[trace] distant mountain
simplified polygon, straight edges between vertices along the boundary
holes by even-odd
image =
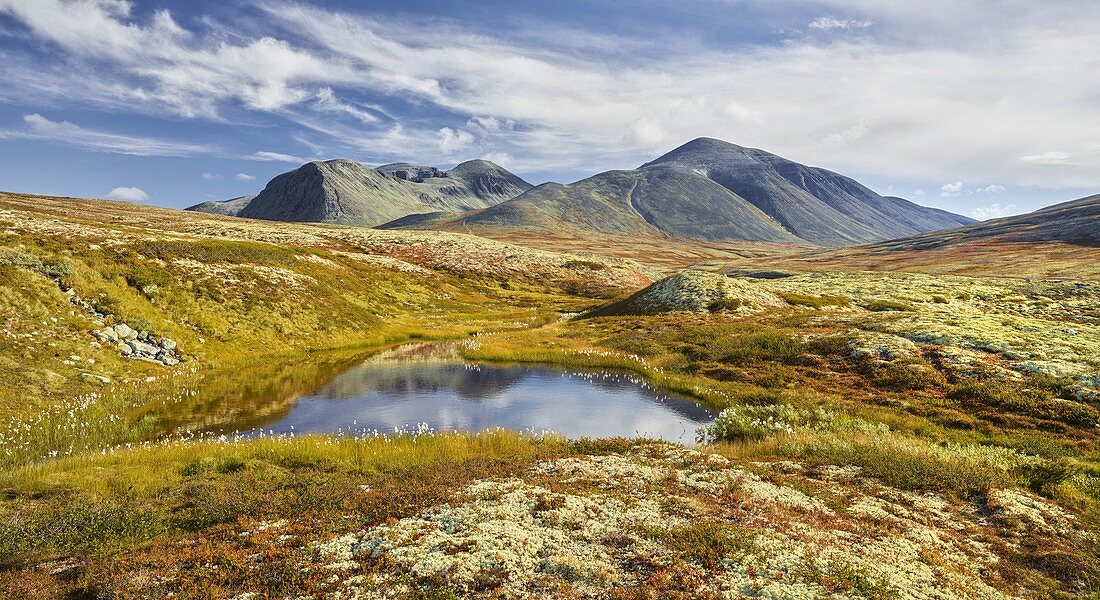
[[[268,220],[331,223],[372,226],[411,214],[431,212],[451,213],[487,208],[511,198],[531,188],[530,184],[499,166],[484,160],[468,161],[446,171],[434,167],[397,163],[374,169],[356,162],[339,159],[307,163],[298,169],[280,175],[271,180],[259,195],[247,202],[236,199],[220,203],[204,203],[187,209]]]
[[[219,201],[208,201],[186,208],[185,210],[232,216],[235,216],[256,197],[253,195],[246,195],[227,200]]]
[[[1026,214],[995,219],[965,227],[929,233],[881,243],[867,247],[892,250],[914,250],[958,246],[979,242],[1058,242],[1081,246],[1100,247],[1100,194],[1054,205]]]
[[[546,183],[490,208],[455,217],[440,215],[413,215],[381,226],[385,228],[449,228],[603,232],[623,234],[652,233],[714,241],[742,240],[785,243],[806,241],[824,245],[846,245],[894,238],[977,222],[972,219],[933,208],[923,207],[900,198],[882,197],[854,180],[823,169],[805,166],[769,153],[710,138],[698,138],[632,171],[608,171],[569,185]]]

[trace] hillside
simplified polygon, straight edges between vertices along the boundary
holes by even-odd
[[[0,393],[0,588],[13,597],[356,597],[551,597],[559,598],[891,597],[1079,597],[1100,582],[1099,540],[1100,289],[1089,282],[845,272],[731,277],[689,271],[655,282],[634,262],[537,250],[469,235],[248,220],[115,202],[0,194],[0,375],[7,384]],[[695,448],[649,439],[570,439],[540,430],[467,432],[228,435],[279,419],[365,360],[406,339],[461,355],[466,364],[454,372],[490,392],[495,380],[477,375],[489,363],[549,363],[600,388],[611,371],[646,381],[658,394],[686,394],[719,414],[697,433]],[[122,348],[158,344],[173,360],[144,360]],[[611,420],[606,406],[593,399],[590,421]],[[470,400],[471,407],[508,411],[507,405]],[[355,374],[344,395],[370,382]]]
[[[383,228],[411,228],[468,229],[488,235],[500,230],[584,231],[606,233],[656,234],[715,242],[734,240],[780,243],[810,243],[833,246],[875,241],[974,223],[973,219],[914,204],[899,198],[881,196],[851,179],[825,170],[801,165],[761,150],[746,148],[718,140],[700,137],[634,170],[605,172],[568,185],[552,183],[540,185],[511,200],[485,210],[454,218],[443,215],[420,215],[384,224]]]
[[[974,225],[929,233],[861,246],[822,251],[801,252],[767,261],[770,267],[779,266],[796,270],[897,270],[980,275],[1100,279],[1100,194],[1043,208],[1027,214],[991,220]]]
[[[316,222],[368,226],[377,225],[409,214],[429,212],[454,212],[486,208],[518,195],[531,187],[527,182],[491,162],[479,160],[465,162],[448,171],[403,163],[390,164],[374,169],[356,162],[339,159],[307,163],[295,170],[277,176],[252,200],[241,198],[223,202],[207,202],[188,208],[194,211],[290,222]]]
[[[240,197],[219,201],[209,201],[190,206],[184,210],[230,216],[237,216],[255,197],[255,195],[245,195]]]

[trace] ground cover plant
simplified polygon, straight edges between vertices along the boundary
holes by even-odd
[[[647,287],[660,273],[630,261],[529,249],[465,235],[266,223],[152,209],[138,214],[123,205],[0,195],[0,375],[9,383],[0,396],[0,589],[14,597],[438,597],[1091,597],[1100,589],[1100,446],[1100,290],[1090,281],[840,271],[761,278],[689,271]],[[539,362],[627,371],[667,391],[691,396],[719,413],[694,448],[647,440],[572,440],[499,431],[477,434],[435,432],[390,436],[201,436],[189,431],[280,411],[333,374],[383,348],[409,339],[455,341],[470,360]],[[129,358],[101,330],[122,325],[178,347],[179,365]]]

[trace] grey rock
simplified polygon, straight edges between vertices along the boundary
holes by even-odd
[[[117,348],[122,355],[127,356],[132,355],[134,351],[128,344],[122,342],[118,342]]]
[[[179,364],[179,360],[172,356],[167,355],[159,359],[162,364],[166,366],[174,366]]]
[[[114,326],[114,330],[120,339],[127,340],[137,339],[137,332],[127,325],[123,323]]]
[[[173,340],[169,338],[163,338],[160,342],[160,347],[166,350],[171,351],[176,349],[177,343]]]
[[[127,343],[135,354],[144,356],[155,357],[160,350],[158,347],[138,340],[129,340]]]

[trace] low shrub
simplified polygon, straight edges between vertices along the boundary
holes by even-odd
[[[711,312],[735,311],[745,304],[741,298],[723,298],[710,303],[707,308]]]
[[[809,307],[819,309],[827,306],[844,307],[850,306],[851,302],[848,298],[841,296],[824,295],[819,296],[790,292],[781,294],[781,296],[787,303],[792,305]]]
[[[587,270],[603,270],[607,268],[604,264],[595,261],[581,260],[571,260],[562,264],[562,268],[568,269]]]
[[[911,312],[915,310],[912,305],[902,302],[890,300],[883,300],[873,300],[863,303],[861,306],[867,310],[879,312],[895,311],[900,312]]]

